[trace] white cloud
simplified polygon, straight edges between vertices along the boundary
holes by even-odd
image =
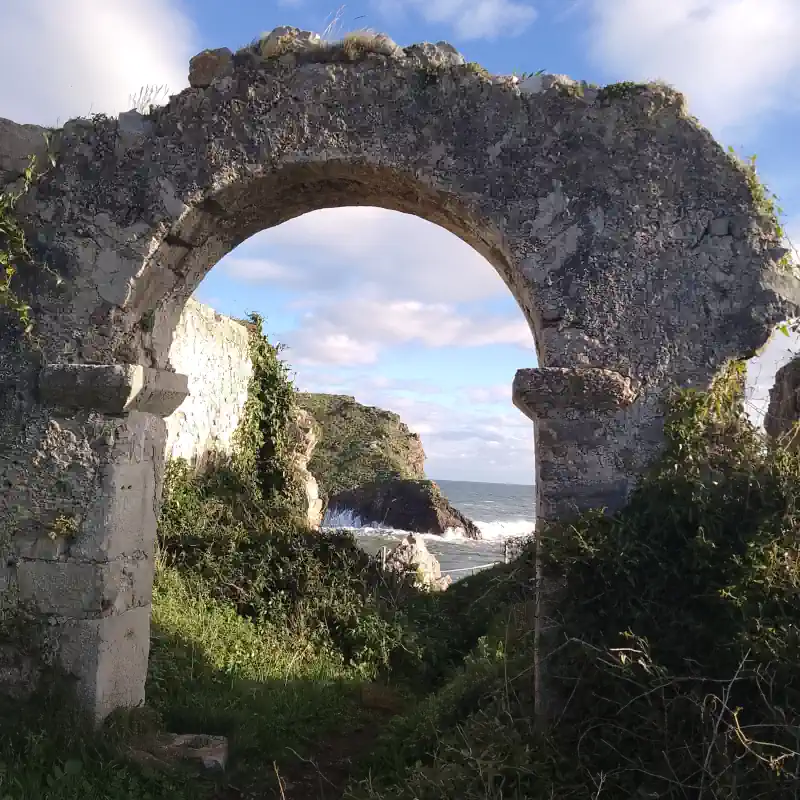
[[[538,16],[536,9],[529,3],[516,0],[376,0],[373,4],[381,14],[395,20],[408,9],[412,9],[420,13],[427,22],[435,24],[444,24],[450,26],[457,37],[464,40],[474,40],[483,38],[492,40],[504,35],[520,35]]]
[[[800,75],[800,4],[795,0],[671,0],[664,2],[649,0],[590,0],[593,20],[588,33],[592,56],[618,79],[663,79],[687,94],[692,112],[705,124],[715,131],[741,124],[758,122],[759,114],[785,106]]]
[[[533,350],[532,334],[520,313],[514,318],[488,314],[466,314],[446,304],[433,304],[416,301],[386,301],[367,298],[354,298],[346,302],[328,302],[304,316],[301,327],[294,331],[285,332],[283,336],[290,349],[289,357],[293,363],[306,365],[331,363],[357,365],[377,363],[382,348],[413,343],[432,348],[452,346],[477,347],[488,345],[514,345]]]
[[[494,405],[500,403],[511,403],[512,391],[511,385],[504,384],[490,386],[472,387],[466,389],[465,395],[468,400],[473,403]]]
[[[192,25],[173,0],[24,0],[5,0],[2,11],[3,55],[7,70],[6,78],[0,84],[0,115],[16,121],[54,126],[77,116],[99,113],[115,114],[131,108],[130,98],[145,86],[168,86],[170,92],[177,93],[188,84],[188,60],[193,53],[192,42],[194,35]]]
[[[238,280],[275,283],[289,288],[320,290],[374,287],[391,285],[394,296],[414,296],[450,303],[511,294],[494,268],[473,248],[445,229],[417,217],[376,207],[348,207],[321,210],[306,214],[254,236],[221,261],[219,268]]]

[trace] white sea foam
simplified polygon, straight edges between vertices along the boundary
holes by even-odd
[[[322,524],[323,529],[346,529],[362,535],[370,535],[405,536],[410,532],[397,529],[372,521],[366,523],[349,509],[337,509],[331,513],[330,509],[326,514]],[[528,536],[533,533],[534,522],[524,519],[511,519],[513,520],[486,521],[474,520],[475,524],[481,532],[481,542],[500,542],[504,540]],[[444,540],[468,544],[476,541],[466,536],[463,528],[448,528],[443,535],[428,533],[421,534],[422,538],[429,538],[435,540]]]

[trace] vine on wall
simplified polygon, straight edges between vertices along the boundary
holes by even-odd
[[[16,207],[18,202],[48,170],[37,170],[37,158],[32,154],[16,188],[0,190],[0,307],[8,310],[17,321],[26,337],[30,337],[34,326],[30,306],[18,294],[13,284],[21,265],[30,263],[32,259],[27,244],[25,233],[16,215]],[[44,133],[49,167],[55,166],[55,157],[52,150],[50,135]],[[61,284],[61,278],[44,264],[42,268],[55,278],[57,284]]]
[[[271,508],[297,508],[301,490],[293,467],[294,450],[297,445],[294,418],[296,410],[295,388],[289,375],[288,367],[280,356],[282,347],[271,344],[263,332],[263,317],[254,313],[249,316],[248,326],[250,335],[249,352],[253,370],[248,391],[248,395],[234,439],[236,448],[234,460],[238,473],[254,483],[253,488]]]

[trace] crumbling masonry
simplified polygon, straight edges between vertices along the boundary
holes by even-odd
[[[727,358],[753,355],[777,323],[796,313],[797,285],[775,262],[781,257],[774,224],[753,199],[746,174],[687,112],[682,95],[667,87],[622,85],[600,90],[556,76],[491,77],[444,44],[401,48],[381,37],[330,48],[313,37],[285,29],[238,53],[208,50],[191,61],[190,87],[151,113],[72,120],[52,135],[54,165],[19,205],[34,263],[23,270],[19,290],[30,296],[39,344],[34,346],[7,315],[0,321],[0,539],[3,603],[28,622],[30,635],[3,650],[0,674],[7,685],[20,691],[32,681],[36,662],[24,657],[40,647],[76,678],[79,694],[97,716],[143,701],[148,652],[154,540],[160,499],[165,421],[187,395],[186,377],[173,371],[168,355],[174,325],[188,296],[219,259],[251,235],[314,209],[367,204],[411,213],[443,226],[480,251],[501,275],[530,325],[543,366],[516,373],[514,402],[533,421],[537,447],[538,516],[549,520],[595,506],[617,509],[661,446],[663,392],[672,385],[704,387]],[[18,180],[29,153],[44,154],[43,129],[0,120],[0,188]],[[38,264],[61,276],[60,285]]]

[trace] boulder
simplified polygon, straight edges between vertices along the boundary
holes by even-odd
[[[205,88],[211,86],[213,82],[222,78],[232,76],[234,71],[233,53],[227,48],[220,48],[216,49],[207,49],[190,58],[189,77],[190,86],[194,88]]]
[[[430,552],[422,539],[413,535],[408,535],[393,549],[388,554],[386,560],[386,568],[392,570],[400,572],[416,572],[415,585],[419,588],[424,588],[436,591],[441,591],[447,588],[452,582],[450,575],[442,576],[439,562],[434,555]]]
[[[475,524],[451,505],[434,482],[427,480],[390,479],[385,481],[377,481],[336,493],[330,498],[329,506],[332,511],[350,511],[361,519],[362,523],[382,525],[401,530],[417,533],[430,533],[442,535],[449,529],[461,529],[468,538],[481,539],[480,531]]]
[[[309,31],[304,31],[292,26],[279,26],[263,36],[258,43],[258,51],[263,58],[274,58],[292,52],[299,52],[319,48],[324,44],[322,38],[316,33]]]

